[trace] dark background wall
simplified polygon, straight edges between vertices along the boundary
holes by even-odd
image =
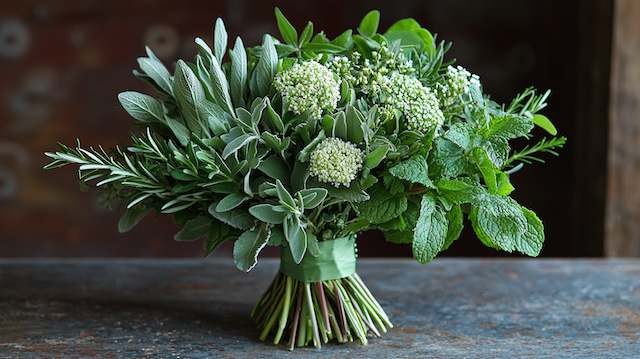
[[[200,254],[200,243],[174,243],[171,238],[176,228],[167,217],[150,217],[130,233],[119,235],[116,229],[118,213],[106,211],[96,204],[95,192],[80,193],[74,171],[42,172],[43,151],[53,149],[57,140],[71,145],[77,136],[86,144],[111,146],[127,141],[131,121],[117,103],[116,94],[124,89],[148,90],[130,74],[147,43],[169,66],[179,57],[193,57],[195,35],[211,40],[212,25],[217,17],[223,17],[230,36],[240,35],[248,46],[257,43],[263,32],[277,33],[273,16],[273,3],[262,1],[79,1],[25,1],[0,3],[0,256],[191,256]],[[380,8],[382,29],[402,17],[413,17],[441,38],[455,43],[450,55],[465,67],[480,75],[486,91],[499,101],[507,101],[520,90],[530,85],[553,91],[547,113],[569,141],[560,158],[551,159],[546,166],[530,166],[513,177],[516,200],[537,211],[546,224],[547,241],[543,256],[602,256],[603,235],[611,8],[610,1],[497,0],[489,1],[281,1],[277,3],[299,29],[309,20],[332,37],[347,28],[354,28],[369,9]],[[378,233],[367,233],[360,240],[361,255],[409,255],[410,248],[385,243]],[[480,256],[497,254],[480,246],[469,230],[446,254]],[[218,254],[229,254],[228,245]]]

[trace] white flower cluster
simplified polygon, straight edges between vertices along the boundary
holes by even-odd
[[[297,114],[301,114],[307,111],[314,117],[319,118],[322,114],[323,110],[327,111],[331,111],[336,108],[340,95],[340,90],[339,83],[334,77],[334,75],[328,68],[317,62],[312,60],[296,64],[289,69],[277,74],[274,82],[274,86],[281,94],[288,104],[290,110]]]
[[[468,94],[471,86],[480,86],[480,81],[479,76],[472,74],[463,67],[461,66],[454,67],[452,66],[448,66],[444,84],[437,84],[437,94],[444,106],[451,106],[462,94]]]
[[[355,82],[355,78],[352,73],[353,69],[351,62],[348,57],[344,56],[336,56],[327,62],[327,66],[333,73],[337,75],[341,82],[343,81],[351,84]]]
[[[330,183],[337,187],[341,185],[349,187],[351,181],[355,179],[358,172],[362,166],[362,159],[363,155],[361,150],[351,143],[340,139],[331,137],[323,140],[312,152],[310,156],[310,174],[315,177],[321,182]]]
[[[439,106],[438,97],[427,87],[423,86],[419,80],[410,76],[397,73],[393,73],[384,86],[385,96],[383,102],[382,113],[391,114],[396,110],[401,112],[404,116],[406,120],[406,125],[409,130],[413,130],[425,134],[432,128],[440,126],[444,121],[444,116]]]
[[[344,56],[336,56],[328,62],[328,67],[343,81],[345,81],[358,90],[366,94],[370,97],[375,97],[379,95],[383,84],[391,73],[396,72],[404,74],[412,74],[414,71],[411,60],[407,60],[402,51],[396,52],[390,50],[386,44],[382,44],[380,49],[371,53],[371,57],[363,60],[361,54],[357,52],[353,52],[349,58]]]

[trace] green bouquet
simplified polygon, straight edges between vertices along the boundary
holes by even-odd
[[[384,32],[378,33],[379,11],[370,11],[358,26],[356,35],[349,29],[332,40],[308,23],[300,34],[277,8],[275,13],[281,39],[266,34],[260,46],[246,48],[239,37],[230,50],[223,20],[216,20],[212,47],[199,37],[195,41],[198,51],[192,62],[178,60],[172,75],[148,47],[133,74],[156,89],[155,96],[127,91],[119,95],[120,103],[141,128],[126,146],[108,150],[60,145],[59,151],[45,154],[53,160],[45,169],[78,164],[80,182],[95,184],[108,198],[126,207],[118,225],[121,232],[131,230],[150,210],[173,215],[180,228],[174,238],[179,241],[203,240],[207,256],[223,242],[233,241],[233,259],[241,271],[251,271],[265,245],[281,248],[281,266],[278,274],[252,312],[264,340],[271,338],[275,344],[284,343],[290,348],[312,344],[317,347],[333,339],[341,343],[357,340],[366,345],[369,335],[380,336],[392,326],[385,312],[356,272],[356,234],[366,230],[381,230],[389,242],[411,245],[415,260],[426,264],[460,237],[465,217],[484,246],[537,257],[544,243],[544,227],[537,215],[508,196],[515,190],[509,178],[526,164],[543,161],[538,154],[552,153],[566,142],[564,137],[546,137],[516,151],[509,144],[514,139],[530,140],[535,126],[555,136],[556,128],[541,112],[550,92],[541,93],[526,88],[507,105],[497,104],[483,93],[480,78],[444,57],[451,44],[440,42],[413,19],[401,19]]]

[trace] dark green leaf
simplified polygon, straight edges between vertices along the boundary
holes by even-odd
[[[186,222],[181,230],[174,236],[174,240],[179,241],[194,241],[207,236],[211,226],[212,219],[208,217],[202,216],[198,216]]]
[[[151,210],[151,208],[147,208],[143,206],[139,205],[131,208],[125,209],[119,220],[118,225],[118,230],[121,234],[129,231],[135,227]]]
[[[216,207],[216,212],[220,213],[223,212],[227,212],[239,206],[247,200],[249,199],[247,196],[236,193],[230,193],[219,201]]]
[[[420,209],[420,214],[415,228],[412,249],[414,258],[419,262],[423,264],[427,263],[434,259],[437,254],[442,250],[446,240],[448,224],[447,219],[442,211],[436,205],[436,200],[431,196],[425,194],[422,198]]]

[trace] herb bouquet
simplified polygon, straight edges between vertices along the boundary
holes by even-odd
[[[309,22],[300,34],[277,8],[275,13],[282,40],[266,34],[261,45],[246,49],[239,37],[229,51],[227,33],[220,18],[214,27],[213,48],[200,38],[194,40],[199,51],[192,62],[178,60],[172,75],[150,49],[138,61],[140,68],[133,74],[156,88],[155,97],[135,92],[123,92],[118,96],[123,107],[143,128],[125,147],[112,150],[61,146],[59,151],[45,154],[54,160],[45,168],[55,168],[70,164],[78,164],[80,181],[101,188],[108,199],[121,200],[126,208],[118,229],[128,231],[152,210],[172,215],[181,228],[174,239],[188,241],[203,238],[207,255],[225,241],[234,241],[233,255],[236,266],[244,272],[254,268],[260,251],[267,245],[281,248],[280,271],[252,312],[264,339],[290,347],[311,345],[318,347],[332,339],[342,343],[357,340],[366,345],[368,334],[379,336],[392,326],[385,312],[356,272],[355,236],[363,230],[381,229],[389,242],[411,244],[415,260],[425,264],[459,238],[466,217],[481,242],[491,248],[537,256],[544,242],[543,225],[534,212],[521,206],[508,196],[514,189],[508,178],[525,164],[542,161],[538,153],[552,153],[566,141],[563,137],[546,138],[513,152],[509,142],[518,138],[528,140],[535,125],[555,136],[557,132],[549,120],[538,112],[545,107],[548,95],[528,88],[507,105],[496,104],[483,94],[479,77],[444,59],[450,45],[437,41],[413,19],[401,19],[383,33],[378,33],[379,12],[373,11],[365,16],[354,35],[350,29],[331,40]]]

